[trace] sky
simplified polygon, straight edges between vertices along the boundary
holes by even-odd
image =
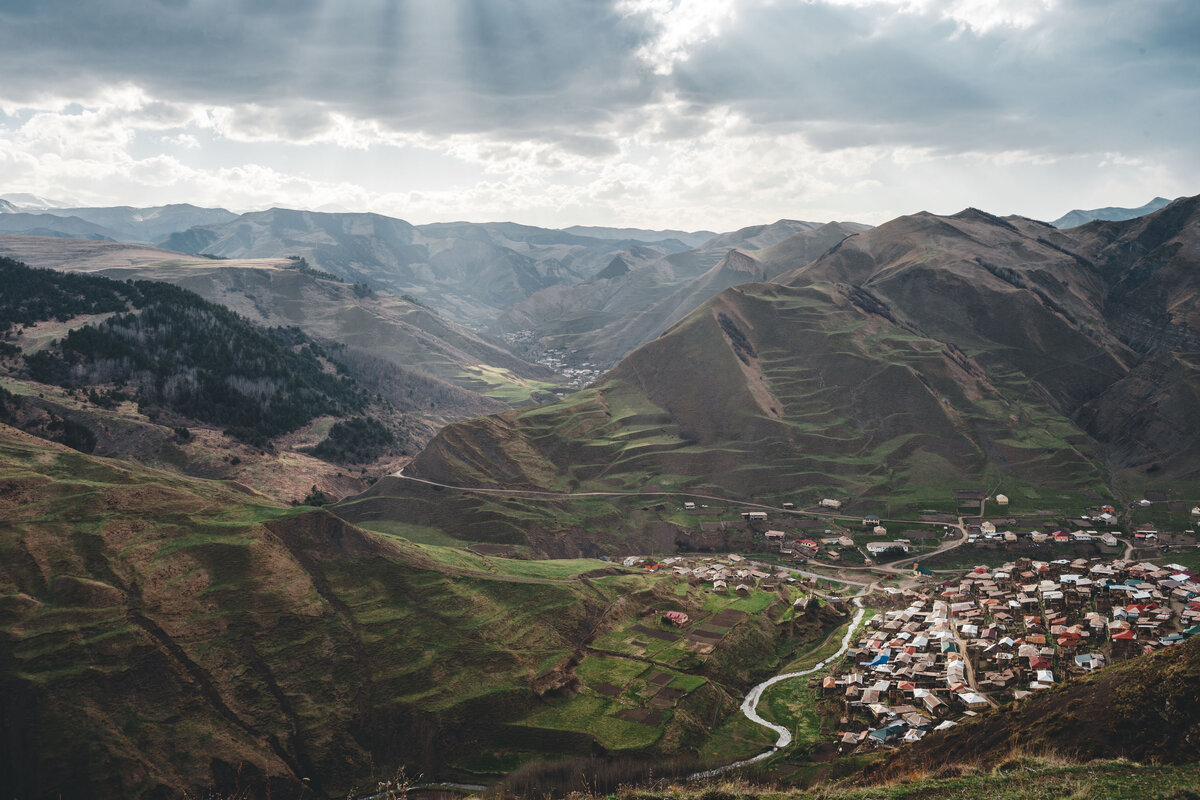
[[[415,222],[508,220],[552,228],[579,224],[722,231],[783,218],[877,223],[918,210],[949,214],[968,206],[1050,220],[1074,208],[1141,205],[1154,197],[1200,194],[1200,2],[1193,0],[234,0],[0,0],[0,194],[26,192],[81,205],[156,205],[179,201],[240,211],[272,207],[373,211]]]

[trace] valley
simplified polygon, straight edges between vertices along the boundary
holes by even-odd
[[[758,780],[800,798],[812,785],[851,798],[861,783],[916,775],[941,787],[989,783],[989,769],[1053,751],[1062,761],[1030,762],[1029,771],[1055,787],[1089,758],[1188,763],[1181,740],[1157,734],[1147,703],[1190,731],[1200,586],[1195,436],[1187,416],[1200,402],[1195,364],[1197,198],[1184,198],[1136,217],[1068,229],[976,211],[906,216],[878,226],[785,220],[723,234],[456,224],[417,227],[386,217],[298,212],[218,213],[160,240],[205,256],[100,239],[0,234],[5,286],[0,388],[0,605],[0,725],[5,731],[0,790],[11,796],[362,795],[398,773],[513,797],[679,781],[676,794]],[[125,237],[155,238],[126,211],[75,210]],[[1093,694],[1123,697],[1110,719],[1074,710]],[[1178,782],[1189,767],[1147,767],[1146,781]],[[1133,768],[1119,760],[1093,769],[1102,783]],[[188,220],[206,210],[185,207],[165,216]]]

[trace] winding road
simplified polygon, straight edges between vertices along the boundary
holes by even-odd
[[[741,706],[742,713],[753,722],[777,733],[777,740],[773,746],[754,757],[690,775],[688,780],[700,780],[713,777],[738,768],[764,760],[791,744],[792,734],[786,727],[767,721],[758,714],[757,707],[765,691],[777,683],[817,672],[838,659],[848,650],[851,641],[866,612],[859,597],[855,597],[855,603],[858,609],[849,624],[837,651],[811,668],[805,670],[777,675],[753,687],[746,696]]]

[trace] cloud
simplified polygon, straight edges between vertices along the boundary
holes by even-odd
[[[1133,4],[1111,0],[526,0],[255,0],[202,0],[81,2],[0,0],[0,156],[7,190],[78,195],[97,203],[201,202],[243,207],[272,204],[369,208],[415,218],[517,219],[545,224],[600,223],[728,228],[783,216],[856,218],[874,222],[921,207],[952,210],[966,204],[1054,217],[1071,206],[1142,202],[1155,194],[1194,193],[1200,165],[1194,139],[1200,117],[1200,4],[1185,0]]]

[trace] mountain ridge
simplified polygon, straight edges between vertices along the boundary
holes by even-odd
[[[1153,199],[1144,205],[1136,208],[1112,207],[1106,207],[1086,210],[1080,209],[1074,209],[1050,223],[1056,228],[1074,228],[1092,221],[1121,221],[1137,218],[1161,209],[1168,205],[1171,201],[1160,196]]]

